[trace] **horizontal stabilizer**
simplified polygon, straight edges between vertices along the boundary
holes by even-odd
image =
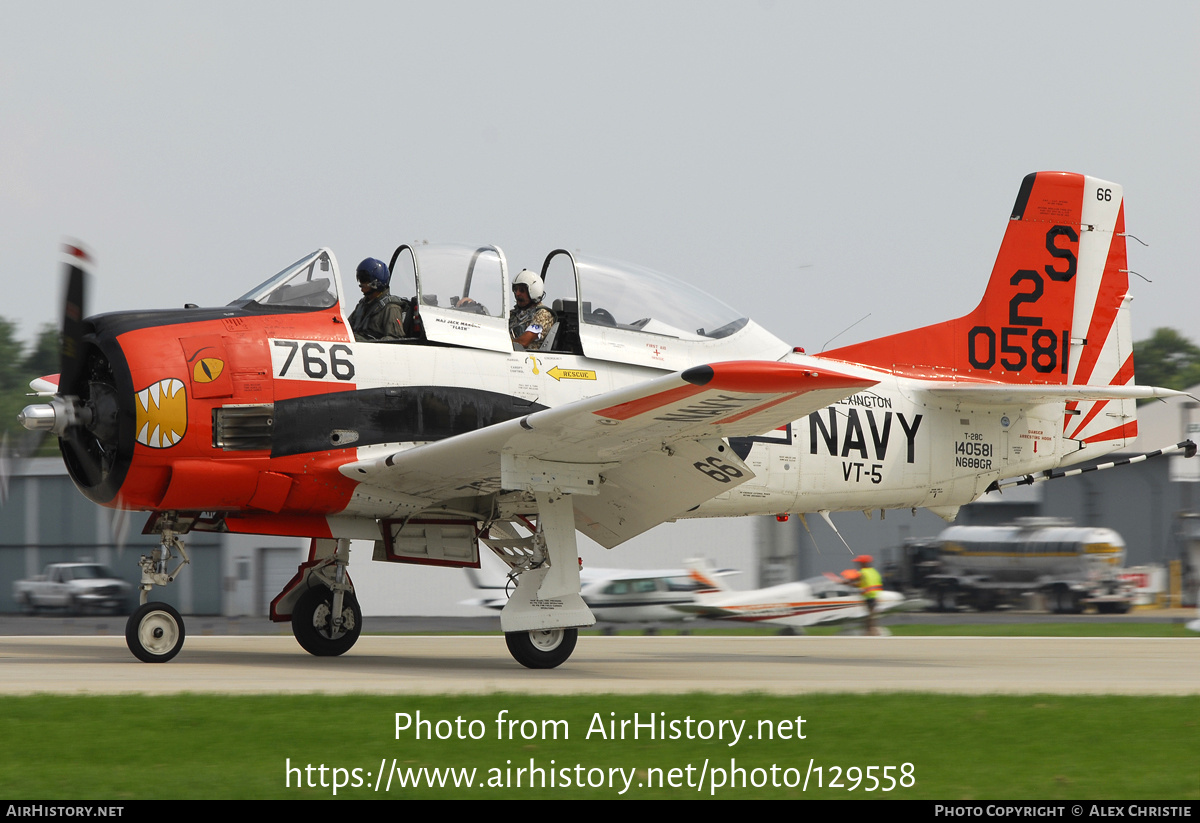
[[[934,397],[977,405],[1025,405],[1048,402],[1093,401],[1101,400],[1129,400],[1186,396],[1185,392],[1156,387],[1131,385],[1063,385],[1042,384],[1022,385],[937,382],[928,384],[923,391]]]

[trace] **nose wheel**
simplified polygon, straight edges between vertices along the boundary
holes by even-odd
[[[178,611],[169,605],[159,602],[149,602],[142,605],[128,618],[125,632],[128,649],[141,661],[151,663],[166,662],[174,658],[182,648],[185,638],[184,622]]]

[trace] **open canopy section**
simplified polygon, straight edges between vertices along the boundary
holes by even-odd
[[[512,351],[513,346],[507,325],[507,313],[510,306],[507,265],[502,249],[488,245],[425,244],[403,244],[393,253],[389,266],[392,274],[391,293],[410,299],[418,306],[424,337],[429,341],[501,351]]]

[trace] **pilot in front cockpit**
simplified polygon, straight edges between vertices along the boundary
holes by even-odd
[[[367,258],[360,263],[355,274],[363,296],[349,317],[349,323],[356,340],[361,342],[405,338],[404,319],[409,306],[407,301],[390,293],[390,272],[386,264],[376,258]]]
[[[514,342],[520,344],[526,351],[538,351],[555,323],[554,312],[540,303],[545,291],[541,278],[536,274],[528,270],[523,270],[513,281],[512,288],[516,304],[509,313],[509,330]]]

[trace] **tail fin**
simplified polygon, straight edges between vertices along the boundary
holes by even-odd
[[[972,313],[957,319],[826,352],[821,356],[882,368],[904,376],[941,380],[984,380],[1011,384],[1126,385],[1134,382],[1122,187],[1115,184],[1076,173],[1041,172],[1028,175],[1021,185],[984,297]],[[1133,401],[1068,402],[1063,435],[1082,444],[1105,442],[1105,452],[1137,436]]]
[[[721,579],[721,574],[717,572],[706,558],[694,558],[683,561],[691,579],[702,586],[696,593],[713,593],[733,590]]]

